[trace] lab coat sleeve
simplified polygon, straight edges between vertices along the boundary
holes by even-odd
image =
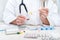
[[[3,14],[3,20],[6,24],[10,24],[9,23],[16,19],[15,12],[14,13],[14,9],[16,2],[15,4],[15,0],[8,0],[7,4],[5,8],[5,10]]]
[[[58,13],[58,9],[56,4],[54,4],[51,0],[50,4],[49,8],[50,6],[48,18],[50,22],[51,25],[55,26],[59,26],[60,24],[60,19]]]

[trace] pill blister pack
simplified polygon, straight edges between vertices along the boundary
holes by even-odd
[[[39,38],[41,40],[60,40],[60,38],[55,38],[51,35],[44,34],[38,35],[40,34],[28,34],[24,35],[24,39],[25,38],[37,39]]]
[[[55,39],[52,35],[42,34],[43,35],[39,35],[39,38],[42,40],[55,40]]]
[[[38,38],[38,35],[36,34],[26,34],[25,33],[24,38],[35,38],[33,39]]]

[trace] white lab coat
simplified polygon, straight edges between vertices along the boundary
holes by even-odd
[[[23,6],[22,7],[22,13],[20,15],[19,10],[19,5],[21,4],[21,0],[8,0],[8,2],[5,8],[5,10],[3,14],[3,21],[7,24],[8,24],[17,18],[17,16],[22,15],[28,17],[29,17],[30,20],[25,22],[27,23],[25,24],[33,24],[37,25],[38,24],[42,24],[42,23],[39,16],[39,11],[38,11],[41,7],[40,0],[24,0],[24,2],[26,6],[28,11],[28,15],[27,14]],[[59,22],[56,20],[58,20],[57,18],[58,16],[56,3],[55,5],[52,1],[52,0],[48,0],[48,3],[46,3],[47,5],[45,6],[49,8],[49,12],[48,17],[47,17],[50,23],[50,25],[57,25],[55,24]],[[30,12],[32,12],[32,15],[30,14],[29,13]],[[57,22],[56,22],[56,21],[57,21]]]

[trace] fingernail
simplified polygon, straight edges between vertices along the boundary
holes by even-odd
[[[27,20],[29,20],[28,18]]]

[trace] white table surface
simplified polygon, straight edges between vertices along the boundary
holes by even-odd
[[[16,35],[18,34],[10,35],[6,35],[5,32],[0,32],[0,40],[40,40],[40,38],[34,39],[28,38],[24,38],[24,34],[22,34]],[[50,35],[52,35],[57,38],[60,37],[59,35],[60,33],[60,27],[55,27],[55,30],[53,31],[46,31],[46,33],[53,33]],[[3,29],[8,28],[13,26],[9,26],[5,24],[1,23],[0,24],[0,29]],[[38,32],[41,33],[43,31]],[[17,27],[16,26],[16,28],[17,28]],[[44,32],[45,32],[45,31],[44,30]]]

